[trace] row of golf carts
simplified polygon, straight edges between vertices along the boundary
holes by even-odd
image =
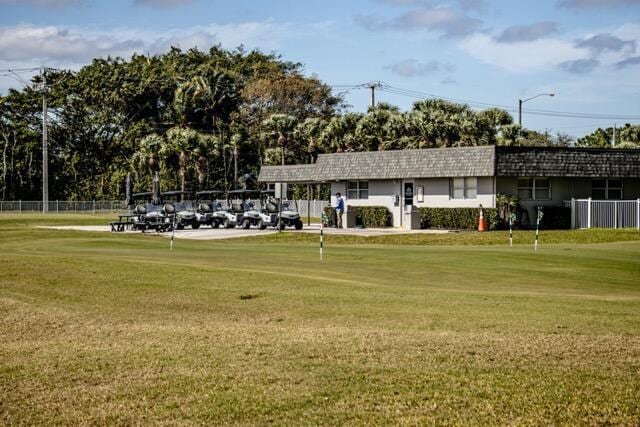
[[[231,228],[240,227],[247,229],[254,227],[263,230],[269,227],[284,229],[290,227],[300,230],[303,224],[295,201],[283,200],[280,207],[280,200],[275,198],[273,190],[259,191],[245,190],[221,191],[212,190],[197,192],[195,200],[191,200],[192,192],[175,191],[160,193],[160,198],[154,197],[153,193],[138,193],[133,195],[135,206],[130,214],[121,216],[120,221],[112,224],[112,231],[122,231],[126,228],[142,231],[153,230],[160,232],[179,230],[189,227],[195,230],[202,226]],[[257,200],[261,206],[256,206]]]

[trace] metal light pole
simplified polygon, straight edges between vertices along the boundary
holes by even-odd
[[[519,100],[519,107],[518,111],[519,111],[518,123],[521,128],[522,126],[522,106],[524,103],[541,96],[548,96],[553,97],[556,95],[553,93],[542,93],[529,98],[528,98],[524,100]]]

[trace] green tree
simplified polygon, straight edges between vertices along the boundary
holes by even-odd
[[[159,151],[160,158],[163,160],[168,170],[173,170],[177,169],[180,180],[180,190],[185,192],[187,175],[193,164],[193,153],[201,154],[200,148],[201,138],[199,133],[192,129],[179,127],[175,127],[168,130],[166,134],[166,142],[161,147]]]
[[[356,137],[355,135],[358,124],[364,115],[357,113],[346,113],[346,114],[334,117],[330,120],[325,128],[321,133],[320,140],[324,152],[332,153],[347,152],[354,151]]]
[[[281,164],[286,164],[286,159],[287,147],[294,153],[296,148],[294,144],[293,133],[297,123],[296,118],[287,114],[272,114],[269,118],[264,120],[262,124],[263,128],[263,139],[265,146],[272,149],[278,146],[281,156]],[[267,164],[274,163],[273,151],[267,151],[269,158],[265,159]]]
[[[315,163],[319,150],[319,142],[322,132],[327,125],[326,121],[320,118],[308,118],[294,128],[294,137],[297,141],[306,142],[307,144],[307,150],[310,163]]]

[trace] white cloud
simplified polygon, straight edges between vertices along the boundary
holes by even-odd
[[[26,26],[0,27],[0,57],[6,61],[27,61],[32,60],[66,62],[86,61],[93,57],[109,55],[120,55],[132,52],[143,47],[144,43],[138,39],[120,40],[114,35],[99,35],[89,36],[81,32],[52,26],[42,27]]]
[[[513,43],[500,43],[498,38],[485,34],[476,33],[461,40],[457,45],[471,57],[514,73],[522,73],[556,69],[568,71],[585,73],[593,71],[597,68],[614,69],[626,64],[625,60],[634,55],[635,47],[640,45],[640,24],[628,23],[617,27],[601,28],[593,32],[575,32],[568,34],[548,36],[535,40],[524,40]],[[619,41],[620,46],[602,48],[594,49],[593,41],[606,34],[610,41]]]
[[[373,15],[356,15],[355,20],[358,24],[371,31],[389,30],[400,31],[426,31],[440,34],[444,38],[458,38],[471,34],[480,29],[482,21],[476,18],[470,16],[464,11],[460,11],[450,7],[441,5],[434,7],[426,7],[408,11],[392,18],[383,18]],[[402,3],[411,4],[401,0],[393,0],[396,2],[401,1]]]
[[[422,76],[444,71],[450,72],[454,69],[453,65],[433,60],[426,62],[420,62],[414,59],[407,59],[402,61],[387,65],[383,68],[389,70],[393,73],[406,78],[410,78],[416,76]]]
[[[118,28],[105,31],[75,27],[41,26],[24,25],[5,27],[0,27],[0,69],[17,69],[44,66],[77,70],[97,57],[116,56],[127,58],[135,53],[144,54],[157,54],[165,52],[173,45],[185,50],[194,47],[207,51],[213,44],[219,44],[228,49],[232,49],[242,44],[249,49],[258,48],[266,51],[277,50],[285,39],[309,31],[319,31],[312,25],[296,30],[288,23],[278,23],[268,20],[259,22],[249,22],[234,24],[212,24],[201,26],[178,28],[162,32],[158,32],[135,28]],[[4,93],[8,88],[22,86],[11,76],[0,76],[0,93]],[[29,80],[30,76],[26,74],[22,78]]]
[[[506,44],[497,42],[492,36],[481,34],[476,34],[461,40],[459,47],[471,56],[483,62],[517,73],[537,71],[552,68],[563,62],[589,58],[589,53],[587,49],[576,48],[573,42],[554,38],[543,39],[527,42]]]
[[[164,52],[172,46],[177,46],[183,49],[195,47],[205,50],[218,43],[227,48],[234,48],[242,44],[250,48],[259,48],[272,51],[278,47],[290,29],[289,24],[278,24],[269,20],[260,22],[250,22],[235,24],[214,24],[175,29],[162,32],[156,32],[132,28],[123,28],[106,31],[97,31],[85,28],[46,26],[42,27],[27,25],[0,27],[0,58],[5,62],[24,62],[64,64],[85,63],[96,57],[115,56],[129,57],[134,53],[155,54]]]

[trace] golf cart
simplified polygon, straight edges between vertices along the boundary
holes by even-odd
[[[199,228],[201,224],[200,219],[202,215],[197,213],[193,207],[191,200],[185,200],[185,196],[189,196],[191,193],[184,191],[171,191],[167,192],[161,193],[163,202],[162,213],[166,216],[171,217],[175,225],[176,229],[180,230],[188,226],[195,230]]]
[[[233,190],[228,192],[228,199],[233,213],[236,214],[236,224],[247,230],[252,226],[261,227],[261,224],[269,221],[269,217],[266,216],[255,207],[255,203],[249,200],[251,195],[258,195],[258,191],[246,190]],[[236,202],[240,200],[240,204]]]
[[[279,215],[278,202],[274,197],[275,191],[273,190],[262,190],[261,193],[261,206],[262,208],[261,213],[263,217],[257,225],[259,229],[265,229],[269,226],[277,227]]]
[[[142,193],[136,193],[132,195],[132,199],[135,203],[130,219],[133,224],[131,229],[143,231],[147,229],[153,229],[159,232],[170,231],[172,228],[172,220],[162,212],[162,205],[153,203],[153,192],[144,192]]]
[[[281,215],[281,222],[279,222],[279,226],[282,231],[287,227],[293,227],[297,230],[301,230],[303,227],[303,223],[300,216],[297,206],[297,201],[285,200],[282,201],[281,210],[280,217]]]
[[[227,211],[218,200],[220,195],[224,194],[224,191],[208,190],[206,191],[201,191],[196,193],[196,213],[201,216],[199,218],[201,224],[209,225],[213,228],[219,228],[220,225],[224,223],[225,218],[235,226],[235,216],[227,212]]]

